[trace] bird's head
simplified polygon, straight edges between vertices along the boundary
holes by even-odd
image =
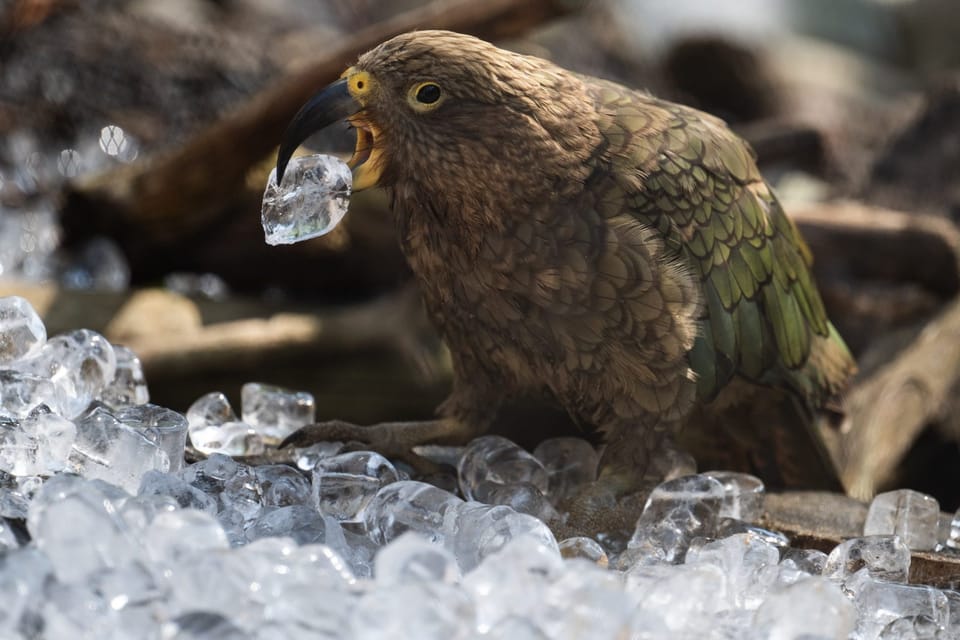
[[[583,173],[583,162],[598,140],[595,106],[579,78],[541,59],[509,52],[473,37],[445,31],[417,31],[397,36],[360,57],[338,80],[313,96],[291,121],[282,141],[277,162],[278,182],[294,150],[315,131],[339,121],[348,120],[357,132],[356,148],[349,162],[354,176],[354,191],[374,186],[394,187],[405,181],[416,181],[417,189],[431,193],[455,193],[466,209],[487,190],[525,189],[536,184],[534,191],[563,189]],[[475,206],[488,206],[492,203],[474,202]]]

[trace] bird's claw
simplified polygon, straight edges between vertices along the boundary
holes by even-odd
[[[344,442],[344,452],[366,450],[376,451],[387,458],[401,460],[408,464],[421,474],[439,473],[440,469],[439,465],[413,452],[410,443],[405,442],[389,430],[397,425],[383,423],[367,426],[362,426],[339,420],[332,420],[304,426],[286,437],[278,446],[279,448],[294,447],[303,448],[319,442]]]

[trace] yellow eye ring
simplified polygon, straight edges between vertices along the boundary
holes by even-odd
[[[411,106],[420,111],[426,111],[437,107],[442,101],[444,95],[439,85],[434,82],[423,82],[411,87],[408,98]]]

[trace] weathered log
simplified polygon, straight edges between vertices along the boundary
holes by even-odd
[[[845,400],[846,418],[841,428],[840,461],[842,478],[849,494],[865,499],[873,495],[892,475],[908,450],[925,427],[941,419],[952,404],[952,393],[960,382],[960,300],[956,300],[930,322],[906,345],[895,336],[876,344],[864,358],[867,362],[879,364],[857,381]]]

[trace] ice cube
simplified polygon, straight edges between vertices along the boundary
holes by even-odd
[[[545,521],[549,521],[558,516],[557,512],[539,489],[529,482],[514,482],[502,484],[494,482],[484,482],[477,486],[474,491],[476,500],[487,504],[508,506],[519,512],[528,514]]]
[[[314,468],[312,474],[313,496],[316,508],[342,521],[353,520],[374,497],[380,489],[400,479],[392,463],[380,454],[370,451],[356,451],[337,455],[320,460]]]
[[[928,586],[895,584],[864,576],[858,581],[853,595],[856,608],[860,614],[857,621],[856,636],[865,640],[876,638],[935,638],[939,632],[946,629],[950,617],[949,604],[946,595],[939,590]],[[931,635],[921,635],[925,629]]]
[[[460,586],[439,582],[412,582],[373,589],[359,599],[349,619],[349,626],[344,636],[358,640],[380,640],[384,638],[416,638],[420,640],[442,640],[471,638],[476,625],[476,607]]]
[[[83,580],[100,571],[124,566],[144,556],[136,535],[117,513],[114,490],[100,484],[69,476],[59,476],[47,483],[36,496],[29,509],[27,524],[33,543],[50,558],[54,571],[61,581],[70,582]]]
[[[312,505],[311,481],[302,473],[296,469],[287,465],[279,464],[259,465],[253,468],[260,488],[261,500],[264,506],[279,507],[294,505]]]
[[[116,357],[116,373],[113,379],[101,393],[101,400],[110,407],[116,409],[133,405],[142,405],[149,402],[149,393],[141,362],[134,352],[126,347],[115,345],[114,350]]]
[[[88,411],[76,418],[77,436],[68,460],[68,469],[89,479],[100,479],[114,484],[132,493],[139,488],[142,476],[149,470],[169,471],[171,462],[166,452],[144,434],[143,430],[131,427],[123,423],[104,405],[95,402]]]
[[[460,572],[455,559],[446,549],[413,532],[406,532],[391,542],[377,553],[375,560],[375,574],[377,583],[385,587],[416,581],[434,581],[452,584],[459,582]]]
[[[845,581],[862,569],[866,568],[872,578],[894,582],[907,582],[911,559],[910,551],[898,536],[878,535],[850,539],[841,543],[831,551],[823,568],[823,575],[836,581]]]
[[[736,607],[751,610],[758,607],[775,581],[778,575],[779,550],[776,546],[749,534],[738,534],[708,543],[697,549],[691,548],[687,554],[686,564],[708,563],[714,564],[722,569],[727,578],[728,587]]]
[[[115,415],[120,422],[137,430],[166,453],[170,461],[169,471],[177,471],[182,468],[187,435],[188,425],[187,419],[181,414],[170,409],[151,404],[141,404],[122,408],[116,411]]]
[[[645,563],[681,563],[692,540],[697,537],[709,537],[714,535],[725,493],[723,486],[718,480],[706,475],[692,475],[678,478],[662,483],[653,489],[638,520],[636,528],[627,547],[633,551],[634,561]]]
[[[212,515],[216,515],[218,508],[216,499],[207,494],[175,475],[152,470],[143,475],[137,496],[154,496],[158,495],[172,497],[181,508],[202,511]]]
[[[550,529],[544,522],[530,515],[519,513],[506,506],[492,506],[474,502],[468,502],[458,507],[454,524],[454,535],[445,537],[445,546],[452,551],[461,569],[465,573],[471,570],[487,557],[499,551],[510,542],[519,538],[529,538],[551,549],[559,556],[559,547]]]
[[[253,634],[240,628],[225,615],[206,611],[188,611],[161,625],[161,637],[167,640],[207,640],[213,638],[220,640],[255,640]]]
[[[418,532],[433,542],[442,542],[454,533],[453,525],[458,515],[458,508],[465,503],[453,494],[428,484],[415,481],[399,481],[382,487],[365,508],[362,515],[368,535],[376,544],[385,545],[407,531]]]
[[[599,458],[594,447],[584,439],[571,437],[560,437],[544,440],[534,449],[533,454],[544,466],[548,475],[548,484],[547,495],[554,504],[572,495],[581,487],[596,479],[597,467]]]
[[[263,509],[258,516],[245,529],[247,540],[252,541],[266,537],[287,537],[291,538],[301,545],[306,544],[318,544],[327,543],[327,537],[328,529],[334,528],[339,529],[339,523],[331,518],[326,517],[311,506],[300,504],[295,504],[286,506]]]
[[[90,404],[114,378],[116,371],[116,357],[112,346],[100,333],[87,329],[81,329],[55,336],[49,339],[34,357],[18,362],[17,369],[50,379],[58,389],[58,401],[56,406],[51,406],[57,413],[72,419],[85,410]]]
[[[225,395],[220,392],[211,392],[198,399],[189,407],[186,415],[188,422],[188,430],[191,444],[199,451],[208,455],[219,453],[232,456],[255,455],[263,453],[265,445],[261,437],[252,426],[238,419]]]
[[[834,583],[822,577],[809,577],[777,590],[768,596],[757,609],[754,625],[760,636],[769,640],[793,640],[797,638],[848,638],[856,625],[857,613],[853,604]]]
[[[40,351],[46,341],[46,329],[42,320],[29,302],[24,298],[17,296],[0,297],[0,366],[5,366],[15,361],[35,355]]]
[[[290,244],[326,234],[337,225],[347,212],[352,184],[351,170],[345,163],[334,157],[319,154],[292,158],[284,174],[283,184],[277,186],[275,169],[270,175],[263,198],[261,217],[267,243],[273,245]]]
[[[242,421],[254,427],[258,434],[267,442],[274,441],[278,442],[302,426],[315,422],[315,403],[312,394],[302,391],[293,391],[281,387],[258,383],[247,383],[242,386],[241,397]]]
[[[733,518],[748,522],[757,522],[762,514],[765,491],[763,482],[758,478],[749,474],[729,471],[709,471],[704,474],[717,479],[724,487],[725,495],[720,511],[720,517]]]
[[[68,457],[76,439],[77,429],[73,422],[48,411],[36,411],[12,428],[0,428],[0,469],[17,476],[50,475],[66,468]]]
[[[548,490],[548,474],[542,463],[532,455],[511,441],[501,436],[483,436],[470,442],[459,462],[458,469],[461,491],[468,500],[479,500],[476,493],[479,487],[487,483],[507,484],[525,482],[530,483],[542,493]]]
[[[36,374],[14,370],[0,370],[0,416],[16,418],[24,418],[41,405],[54,408],[59,406],[59,395],[56,386],[48,379]]]
[[[906,489],[877,494],[871,502],[863,530],[864,536],[877,535],[897,535],[908,548],[916,550],[929,550],[934,548],[938,542],[938,533],[940,510],[938,501],[933,496]]]

